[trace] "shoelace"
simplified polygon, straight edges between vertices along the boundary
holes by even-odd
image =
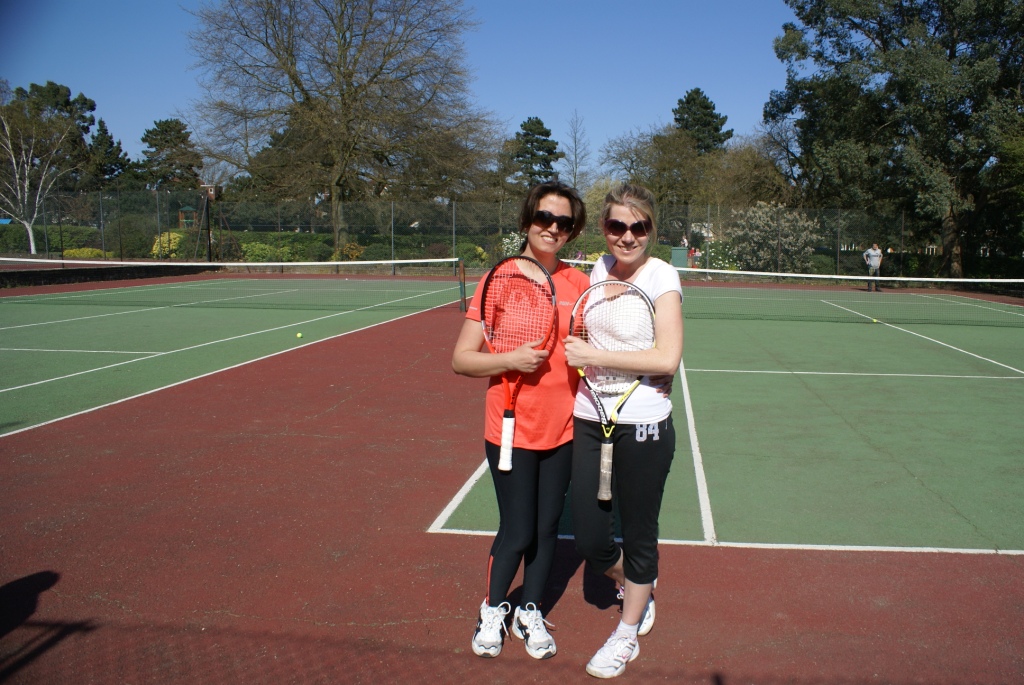
[[[605,648],[609,650],[613,657],[624,662],[628,660],[634,648],[636,642],[627,635],[618,632],[614,632],[605,644]]]
[[[520,612],[520,618],[525,618],[525,624],[531,636],[547,633],[547,627],[555,628],[553,624],[547,621],[533,603],[529,603]]]
[[[511,609],[510,603],[504,602],[498,606],[484,612],[481,630],[488,631],[495,630],[504,631],[507,636],[508,630],[504,620]]]

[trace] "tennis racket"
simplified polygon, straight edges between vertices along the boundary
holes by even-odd
[[[486,345],[492,353],[510,352],[528,343],[540,342],[534,349],[545,349],[554,343],[555,338],[552,334],[555,326],[556,308],[554,285],[547,270],[534,259],[520,255],[503,259],[491,271],[483,283],[481,298],[481,322]],[[508,371],[501,376],[505,397],[498,470],[509,471],[512,467],[512,451],[515,426],[515,410],[517,398],[523,383],[524,375],[517,371]]]
[[[591,286],[577,299],[570,322],[570,334],[586,341],[597,349],[611,351],[637,351],[655,347],[654,322],[654,308],[649,297],[638,287],[629,282],[609,280]],[[611,368],[587,366],[578,370],[582,379],[590,390],[601,422],[603,437],[600,452],[600,479],[597,497],[604,502],[611,499],[611,482],[613,458],[612,436],[622,407],[641,382],[642,376]],[[610,412],[606,410],[605,401],[609,398],[615,398]]]

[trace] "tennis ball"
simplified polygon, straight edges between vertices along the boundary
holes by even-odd
[[[878,323],[878,320],[876,319],[872,319],[872,322],[877,323]],[[299,337],[301,337],[301,334],[299,334]]]
[[[301,339],[303,336],[304,335],[300,332],[298,333],[296,333],[296,337]]]

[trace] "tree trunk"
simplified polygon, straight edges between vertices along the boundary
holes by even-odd
[[[942,254],[943,254],[941,271],[943,275],[953,278],[963,278],[962,248],[960,223],[965,217],[955,215],[951,207],[942,221],[941,230]]]
[[[34,233],[31,222],[22,221],[23,225],[25,226],[28,238],[29,246],[29,252],[33,255],[37,254],[36,246],[34,238]]]

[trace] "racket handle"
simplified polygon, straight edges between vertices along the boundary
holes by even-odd
[[[503,471],[507,472],[512,470],[512,454],[515,420],[514,416],[507,412],[502,421],[502,430],[499,461],[498,466],[499,471]]]
[[[599,487],[597,496],[600,501],[608,501],[612,499],[611,487],[613,446],[611,442],[606,441],[601,443],[600,458],[600,476]]]

